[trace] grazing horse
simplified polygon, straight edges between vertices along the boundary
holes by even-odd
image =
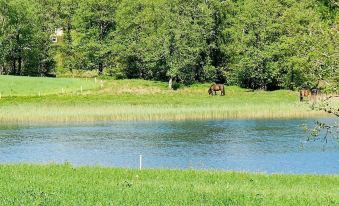
[[[316,88],[312,88],[314,89],[302,89],[299,91],[300,95],[300,102],[305,101],[305,98],[308,98],[308,100],[316,101],[318,97],[320,94],[320,90]]]
[[[300,97],[300,102],[302,102],[306,99],[303,98],[308,97],[309,97],[311,93],[311,91],[307,89],[302,89],[299,91]]]
[[[225,94],[225,89],[223,84],[215,84],[211,85],[208,91],[209,95],[217,95],[216,91],[217,93],[217,91],[221,91],[221,96],[224,96]]]
[[[311,90],[311,97],[312,101],[316,102],[317,100],[320,95],[320,90],[315,88],[314,88],[312,89]]]

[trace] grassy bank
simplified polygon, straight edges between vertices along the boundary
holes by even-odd
[[[45,122],[81,122],[127,120],[171,120],[204,119],[228,119],[240,118],[244,119],[265,118],[294,118],[317,117],[327,115],[323,112],[317,111],[312,111],[307,104],[299,103],[298,97],[298,93],[285,90],[271,92],[257,91],[253,92],[248,90],[237,87],[226,87],[226,96],[209,96],[207,92],[209,84],[194,85],[190,87],[183,87],[176,91],[168,90],[166,83],[140,80],[107,80],[103,82],[103,86],[98,80],[96,84],[93,79],[86,80],[72,80],[76,82],[72,88],[77,88],[79,84],[91,82],[95,85],[90,87],[93,88],[82,91],[76,90],[47,95],[36,96],[31,96],[28,90],[26,94],[23,90],[20,95],[3,97],[0,101],[0,123]],[[29,81],[21,81],[22,87],[32,87],[37,80],[32,81],[30,78]],[[10,81],[11,77],[7,77],[1,82]],[[58,79],[48,79],[48,81],[62,81]],[[61,84],[56,91],[61,91]],[[50,89],[52,93],[55,90]]]
[[[0,205],[276,205],[339,205],[339,176],[293,175],[273,175],[227,172],[164,170],[144,170],[140,171],[132,169],[116,169],[93,167],[74,168],[69,165],[48,165],[44,166],[28,165],[0,165]]]
[[[0,92],[2,97],[21,96],[39,96],[63,93],[73,93],[81,90],[82,87],[83,91],[93,89],[99,86],[94,83],[94,81],[87,79],[58,78],[29,77],[8,76],[4,75],[0,75]]]

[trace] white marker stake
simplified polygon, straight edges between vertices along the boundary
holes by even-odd
[[[142,167],[142,155],[140,155],[139,158],[139,168],[141,171]]]
[[[97,81],[96,76],[95,78],[95,84]]]

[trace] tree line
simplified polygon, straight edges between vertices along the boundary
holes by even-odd
[[[97,70],[99,74],[116,78],[138,78],[190,84],[196,82],[220,82],[255,89],[265,89],[269,90],[283,88],[293,89],[306,86],[315,86],[321,79],[338,85],[339,31],[339,18],[337,12],[339,3],[335,0],[158,0],[0,0],[0,73],[17,75],[48,76],[60,72],[76,70]],[[56,28],[62,28],[63,34],[56,43],[51,41]]]

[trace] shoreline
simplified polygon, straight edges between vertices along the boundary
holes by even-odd
[[[0,162],[0,167],[35,167],[39,168],[54,167],[69,167],[75,169],[91,169],[118,170],[122,170],[136,172],[149,171],[178,172],[185,172],[194,171],[200,173],[208,173],[215,174],[219,173],[222,174],[233,173],[242,174],[255,175],[276,176],[276,175],[283,176],[303,176],[326,177],[339,177],[339,173],[318,173],[314,172],[304,173],[282,172],[253,171],[247,170],[237,170],[217,168],[197,168],[189,167],[185,168],[177,167],[143,167],[140,170],[139,166],[113,166],[97,164],[74,164],[68,161],[62,162],[56,162],[50,161],[52,162]]]
[[[135,172],[140,172],[145,171],[150,172],[154,171],[154,172],[158,171],[167,172],[188,172],[193,171],[197,172],[215,174],[219,173],[222,174],[233,173],[253,175],[257,175],[274,176],[278,175],[285,176],[310,176],[323,177],[321,176],[328,177],[339,177],[339,173],[294,173],[272,172],[273,173],[262,171],[257,171],[235,170],[228,170],[212,168],[177,168],[155,167],[144,167],[141,169],[138,167],[126,167],[99,165],[101,164],[95,165],[81,165],[73,164],[67,161],[65,162],[41,162],[37,163],[31,162],[10,162],[4,163],[0,162],[0,167],[30,167],[43,168],[52,167],[50,168],[57,167],[62,167],[76,169],[90,169],[117,170],[121,170]]]
[[[0,115],[0,125],[13,125],[50,124],[58,124],[62,125],[69,124],[91,124],[115,122],[150,122],[173,121],[213,121],[234,120],[238,120],[242,121],[247,120],[283,120],[306,119],[333,118],[337,116],[321,111],[302,112],[297,114],[279,113],[280,114],[267,113],[261,113],[241,114],[238,111],[232,112],[227,111],[223,113],[215,113],[209,114],[196,112],[194,115],[188,114],[180,114],[172,113],[168,114],[164,113],[146,114],[141,114],[135,115],[127,113],[106,115],[102,115],[94,114],[81,116],[69,114],[71,115],[59,116],[58,115],[52,116],[46,116],[33,114],[33,116],[20,116],[17,114],[12,114],[6,117]]]

